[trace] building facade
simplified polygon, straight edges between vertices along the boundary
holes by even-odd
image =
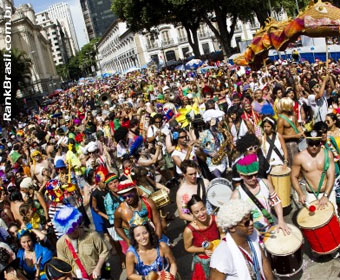
[[[102,36],[116,19],[116,17],[113,13],[111,9],[111,0],[80,0],[80,2],[84,18],[88,36],[89,40]]]
[[[52,21],[49,17],[48,12],[44,12],[38,13],[36,15],[37,24],[41,26],[46,31],[48,40],[49,40],[51,47],[53,59],[56,66],[67,63],[69,59],[73,54],[71,44],[71,40],[63,29],[61,25],[58,20]]]
[[[11,21],[11,40],[12,48],[15,48],[25,52],[31,60],[32,64],[31,69],[31,79],[32,83],[31,87],[27,89],[28,92],[33,93],[51,92],[60,86],[60,79],[57,74],[55,66],[53,61],[51,49],[49,41],[48,41],[46,32],[37,24],[34,11],[30,4],[24,4],[13,10]],[[5,48],[4,24],[3,15],[0,20],[0,49]]]
[[[119,20],[116,20],[108,29],[97,45],[97,68],[103,73],[108,73],[123,72],[134,67],[138,68],[147,63],[140,39],[140,35],[132,32],[128,29],[126,23]]]
[[[72,55],[74,55],[79,51],[79,47],[75,29],[72,17],[69,6],[67,3],[61,2],[50,6],[45,12],[47,12],[49,16],[49,19],[53,21],[53,22],[57,22],[58,21],[62,28],[64,33],[70,40],[72,52]]]

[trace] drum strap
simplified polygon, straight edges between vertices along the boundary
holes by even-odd
[[[272,216],[264,207],[261,202],[257,199],[255,195],[251,193],[247,187],[245,186],[243,182],[241,182],[241,186],[242,188],[248,196],[254,203],[259,209],[270,224],[272,225],[274,224],[274,220]]]
[[[201,178],[197,178],[197,195],[201,198],[204,203],[205,205],[206,203],[206,189],[204,184],[204,180]],[[202,191],[202,196],[201,194]]]
[[[318,187],[317,192],[314,191],[314,190],[309,183],[305,177],[303,176],[309,188],[313,193],[317,200],[319,195],[319,194],[325,178],[326,174],[327,171],[330,165],[329,159],[328,150],[324,148],[324,157],[325,155],[323,171],[322,172]]]
[[[271,156],[273,149],[275,152],[284,163],[284,156],[283,156],[275,145],[275,140],[277,135],[275,132],[272,139],[269,138],[271,137],[266,137],[266,141],[269,143],[270,147],[267,154],[266,159],[269,163],[270,161]]]
[[[293,122],[287,117],[281,114],[279,116],[288,122],[291,127],[292,127],[296,134],[297,134],[301,133],[299,131]]]

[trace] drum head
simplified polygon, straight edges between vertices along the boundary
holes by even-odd
[[[211,181],[209,187],[207,191],[207,199],[213,206],[217,207],[221,207],[221,206],[229,201],[232,193],[232,186],[231,182],[226,179],[222,178],[216,178]]]
[[[288,167],[286,167],[285,169],[283,165],[276,165],[278,166],[273,166],[271,170],[270,175],[277,176],[282,176],[287,175],[291,173],[291,169]]]
[[[317,209],[318,207],[318,201],[316,200],[312,202],[311,201],[310,205],[314,205],[316,208],[315,212],[311,212],[305,207],[302,208],[299,212],[297,217],[297,221],[298,225],[302,228],[308,229],[312,229],[321,227],[327,223],[332,217],[334,214],[334,206],[329,202],[328,201],[326,207],[322,210]]]
[[[291,232],[289,235],[285,235],[281,229],[278,233],[277,231],[277,225],[273,226],[268,231],[273,233],[269,236],[264,237],[264,245],[267,251],[276,256],[284,256],[292,254],[298,250],[301,246],[303,241],[303,236],[300,230],[295,226],[291,224],[287,224]]]

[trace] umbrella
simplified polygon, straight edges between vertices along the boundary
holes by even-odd
[[[126,74],[131,72],[138,71],[141,69],[139,68],[134,66],[130,68],[123,72],[123,74]]]
[[[182,64],[183,65],[179,65],[175,67],[175,71],[176,70],[184,71],[185,70],[185,66]]]
[[[207,72],[211,69],[217,69],[217,67],[215,66],[208,66],[200,68],[200,72],[201,74],[205,74]]]
[[[196,69],[202,65],[203,64],[202,60],[198,59],[194,59],[190,60],[190,61],[186,63],[185,67],[187,68],[185,69]]]

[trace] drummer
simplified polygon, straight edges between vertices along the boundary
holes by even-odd
[[[315,200],[319,200],[319,204],[320,210],[324,208],[328,201],[332,202],[337,211],[335,192],[333,189],[335,178],[335,169],[333,156],[331,151],[328,151],[321,146],[322,134],[314,130],[311,131],[307,133],[307,149],[297,154],[294,158],[291,175],[291,182],[299,197],[299,202],[304,205],[304,204],[309,203]],[[306,194],[302,189],[299,183],[298,179],[300,175],[300,171],[306,182]]]
[[[263,129],[264,133],[261,143],[261,148],[264,156],[267,160],[270,165],[273,166],[282,165],[286,167],[288,164],[288,154],[285,142],[281,134],[277,132],[275,132],[276,128],[276,122],[273,118],[266,116],[262,121],[261,125]]]
[[[237,162],[236,167],[241,179],[241,184],[236,188],[232,194],[231,199],[240,199],[248,202],[253,206],[252,217],[254,221],[254,225],[257,230],[262,233],[267,231],[272,225],[276,223],[272,214],[271,213],[271,207],[274,207],[277,218],[278,230],[283,230],[284,234],[289,234],[290,230],[286,224],[283,217],[283,211],[281,201],[270,182],[266,179],[260,178],[258,176],[259,166],[259,162],[255,153],[244,157]]]

